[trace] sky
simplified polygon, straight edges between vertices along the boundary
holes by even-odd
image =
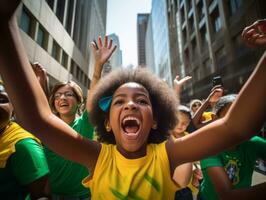
[[[107,8],[107,26],[106,31],[107,35],[114,33],[119,37],[120,44],[120,48],[122,51],[123,62],[123,66],[127,66],[131,64],[137,66],[138,59],[137,56],[137,13],[150,13],[151,9],[151,4],[152,0],[107,0],[108,3]]]

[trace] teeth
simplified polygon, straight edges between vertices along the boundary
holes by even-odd
[[[137,123],[137,125],[140,125],[140,122],[138,118],[134,117],[127,117],[123,119],[123,125],[126,121],[131,120],[135,120]]]

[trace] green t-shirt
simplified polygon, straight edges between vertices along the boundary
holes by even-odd
[[[47,157],[50,173],[49,179],[53,194],[69,196],[70,197],[77,197],[87,195],[89,195],[89,190],[84,187],[81,183],[84,178],[90,174],[87,168],[79,164],[65,159],[47,148],[45,148],[45,153]],[[89,123],[88,114],[89,113],[85,112],[72,123],[70,125],[74,130],[83,136],[87,138],[92,139],[94,130],[93,126]],[[71,148],[73,147],[68,147]]]
[[[203,180],[200,186],[200,195],[201,199],[206,200],[214,200],[219,199],[209,176],[208,177],[207,168],[212,167],[224,167],[227,174],[232,183],[234,189],[242,188],[246,188],[251,186],[252,180],[252,175],[254,170],[255,162],[258,158],[266,159],[266,140],[262,138],[255,136],[249,140],[244,142],[239,145],[235,151],[225,151],[215,156],[210,157],[201,161],[201,167],[203,175]]]
[[[7,162],[6,168],[0,168],[0,198],[5,199],[16,200],[25,199],[28,194],[26,186],[30,183],[48,174],[49,171],[45,155],[42,146],[33,139],[28,138],[20,141],[15,145],[16,151],[15,153],[11,155]]]

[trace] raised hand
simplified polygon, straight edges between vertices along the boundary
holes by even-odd
[[[96,41],[91,42],[90,47],[91,45],[91,49],[92,48],[95,61],[95,65],[103,66],[108,60],[111,56],[117,47],[116,45],[113,45],[113,43],[112,39],[108,39],[107,35],[106,37],[105,35],[104,40],[102,43],[102,39],[99,35],[98,40],[98,45]]]
[[[266,47],[266,19],[262,19],[264,20],[258,20],[251,25],[246,27],[243,31],[242,33],[242,37],[245,43],[250,47],[258,47],[263,46],[261,47]]]
[[[44,68],[40,63],[36,62],[35,63],[31,65],[33,66],[32,67],[34,72],[39,82],[47,97],[48,97],[49,93],[49,81],[46,70]]]
[[[179,75],[177,75],[174,80],[174,90],[175,90],[177,94],[179,94],[182,86],[189,80],[193,77],[189,76],[187,76],[179,80]]]
[[[219,99],[223,96],[224,90],[222,86],[220,85],[216,85],[218,86],[213,87],[210,94],[209,95],[207,99],[207,101],[209,101],[211,103],[215,103],[219,101]]]

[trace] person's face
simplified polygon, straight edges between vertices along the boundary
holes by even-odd
[[[7,93],[4,92],[0,92],[0,130],[4,129],[7,125],[9,122],[12,114],[13,108],[11,104],[9,103],[9,99]]]
[[[155,120],[154,120],[152,107],[148,92],[143,86],[137,83],[131,82],[122,85],[114,93],[110,109],[109,119],[108,119],[107,123],[111,129],[115,137],[117,148],[120,153],[126,157],[130,158],[134,158],[141,157],[146,155],[146,149],[147,139],[149,135],[151,129],[154,124],[156,124]]]
[[[75,115],[78,107],[78,104],[77,99],[73,90],[69,85],[66,85],[61,87],[55,92],[54,96],[55,98],[54,102],[54,106],[56,110],[59,114],[59,116],[66,115],[70,116]]]
[[[194,104],[193,102],[191,109],[194,114],[199,108],[200,108],[201,104],[200,102],[195,102]]]
[[[190,119],[188,115],[181,112],[178,112],[178,123],[175,128],[174,130],[174,134],[181,134],[185,132],[190,122]]]

